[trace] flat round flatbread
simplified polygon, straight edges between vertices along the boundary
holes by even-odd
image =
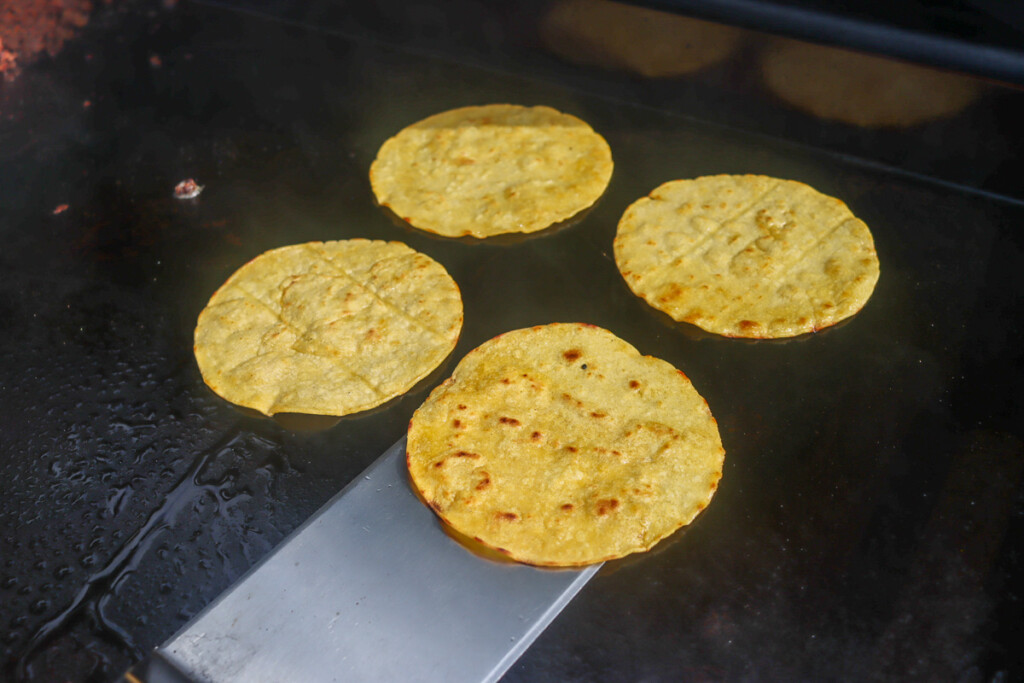
[[[370,182],[378,202],[418,229],[449,237],[471,236],[481,238],[508,233],[532,233],[568,219],[596,202],[609,183],[613,165],[610,149],[604,139],[582,120],[543,106],[530,107],[502,104],[461,108],[437,114],[405,128],[382,145],[370,170]]]
[[[953,115],[964,109],[980,95],[980,88],[976,81],[954,73],[837,48],[778,39],[761,55],[761,69],[765,85],[782,100],[817,117],[867,128],[902,128]]]
[[[560,323],[509,332],[491,340],[469,353],[412,417],[408,434],[408,466],[413,485],[437,514],[455,530],[519,561],[536,565],[575,566],[594,563],[644,551],[689,522],[710,503],[722,473],[724,452],[716,423],[706,403],[684,374],[665,361],[642,354],[607,330],[584,324]]]
[[[230,402],[270,415],[283,412],[341,416],[369,409],[405,392],[435,369],[453,349],[461,331],[463,312],[459,289],[441,264],[401,243],[356,239],[343,241],[313,242],[274,249],[257,257],[235,272],[212,297],[199,316],[195,334],[195,355],[204,380],[212,390]]]
[[[720,175],[668,182],[629,206],[619,222],[614,248],[616,264],[633,292],[677,321],[686,321],[710,332],[732,337],[777,338],[794,336],[828,327],[858,312],[869,299],[879,276],[879,263],[869,228],[842,202],[799,182],[752,175],[740,176]]]
[[[653,9],[607,0],[562,0],[553,4],[540,23],[540,33],[547,48],[568,62],[630,72],[648,78],[671,78],[687,75],[721,62],[735,51],[742,35],[738,29]]]

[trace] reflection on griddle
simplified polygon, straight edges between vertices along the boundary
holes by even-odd
[[[952,73],[842,49],[790,40],[779,39],[772,42],[761,55],[761,73],[765,86],[778,97],[791,105],[816,117],[867,128],[904,128],[957,114],[971,104],[981,93],[977,81]]]
[[[742,33],[738,29],[652,9],[605,0],[564,0],[554,4],[541,21],[540,33],[545,46],[552,52],[568,62],[626,72],[651,79],[680,77],[702,70],[727,59],[738,47]]]

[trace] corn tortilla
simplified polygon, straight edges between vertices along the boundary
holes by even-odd
[[[282,412],[341,416],[369,409],[405,392],[435,369],[453,349],[461,331],[463,313],[460,289],[439,263],[401,243],[357,239],[292,245],[268,251],[241,267],[217,290],[199,316],[195,334],[195,355],[204,380],[214,392],[231,402],[270,415]]]
[[[716,422],[708,406],[684,374],[665,361],[644,355],[607,330],[580,323],[559,323],[509,332],[480,345],[461,361],[451,377],[434,390],[412,418],[408,435],[408,465],[412,483],[437,514],[457,531],[524,563],[554,566],[586,565],[647,550],[692,519],[709,504],[721,477],[724,453]]]
[[[857,313],[870,298],[881,271],[870,230],[844,203],[799,182],[752,175],[740,176],[721,175],[667,182],[628,207],[620,221],[614,243],[615,262],[633,292],[677,321],[689,322],[709,332],[732,337],[763,338],[790,337],[828,327]]]
[[[480,238],[509,233],[532,233],[568,219],[594,203],[603,193],[610,179],[613,165],[610,149],[604,139],[582,120],[543,106],[529,107],[501,104],[462,108],[440,113],[407,127],[384,143],[370,169],[370,181],[377,201],[416,228],[448,237],[470,236]]]

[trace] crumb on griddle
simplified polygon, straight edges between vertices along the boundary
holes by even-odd
[[[201,193],[204,188],[204,186],[199,185],[194,179],[190,178],[178,183],[174,189],[174,196],[179,199],[189,199],[197,197]]]

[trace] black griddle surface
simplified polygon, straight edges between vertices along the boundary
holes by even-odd
[[[413,410],[468,350],[502,331],[558,320],[598,324],[685,371],[716,414],[727,453],[723,480],[711,506],[690,526],[647,554],[609,563],[508,673],[507,681],[676,680],[1013,680],[1024,674],[1020,651],[1022,492],[1021,338],[1022,204],[863,164],[806,147],[705,123],[560,83],[207,7],[184,6],[172,11],[130,13],[97,27],[55,61],[42,64],[0,89],[0,273],[0,636],[5,679],[110,680],[180,627],[399,438]],[[266,249],[298,242],[354,237],[401,240],[442,262],[464,291],[466,324],[457,350],[430,380],[381,409],[315,432],[241,414],[205,388],[191,355],[195,317],[211,293],[238,266]],[[631,294],[614,267],[610,243],[624,207],[666,180],[715,173],[759,173],[801,180],[844,200],[873,230],[882,266],[881,281],[866,308],[850,321],[814,335],[780,342],[728,341],[670,321]],[[471,244],[432,237],[397,223],[374,205],[366,173],[381,141],[415,120],[450,107],[504,101],[553,106],[588,120],[611,144],[617,167],[608,192],[580,222],[529,239]],[[195,201],[172,199],[173,185],[190,176],[207,187]]]

